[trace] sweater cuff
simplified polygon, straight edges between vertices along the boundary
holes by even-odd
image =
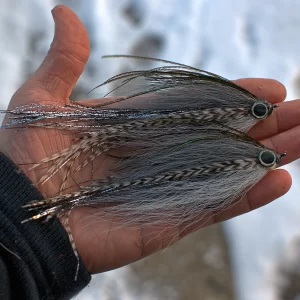
[[[21,221],[31,217],[32,213],[26,211],[22,206],[33,200],[41,200],[42,196],[31,182],[14,163],[11,162],[4,154],[0,153],[0,240],[3,244],[8,246],[11,251],[18,255],[27,266],[35,281],[40,294],[41,298],[68,299],[75,295],[89,283],[91,279],[90,275],[86,270],[81,259],[77,282],[74,280],[77,264],[77,259],[76,259],[69,241],[68,235],[57,218],[54,218],[48,222],[44,223],[40,221],[30,221],[21,225]]]

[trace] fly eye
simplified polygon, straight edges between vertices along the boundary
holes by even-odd
[[[262,102],[257,102],[253,104],[251,108],[251,112],[252,116],[258,119],[262,119],[266,118],[269,114],[269,108],[266,103]]]
[[[262,166],[269,167],[273,167],[276,163],[277,162],[277,158],[276,154],[272,151],[268,150],[264,150],[260,152],[258,156],[259,162],[260,162]]]

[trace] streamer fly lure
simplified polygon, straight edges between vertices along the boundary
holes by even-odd
[[[75,256],[79,259],[75,244],[68,226],[68,216],[73,208],[78,207],[99,205],[98,210],[90,217],[90,224],[103,220],[115,223],[117,229],[120,225],[129,228],[136,228],[142,226],[160,226],[162,222],[167,228],[201,220],[225,210],[245,195],[247,191],[271,170],[277,167],[285,153],[281,154],[267,148],[244,133],[217,123],[185,119],[168,119],[159,122],[159,126],[136,127],[130,135],[125,130],[104,138],[99,132],[86,133],[81,141],[85,144],[97,148],[80,166],[78,170],[98,155],[114,148],[126,148],[126,153],[118,158],[111,170],[116,175],[93,181],[90,185],[70,194],[61,194],[55,197],[29,203],[23,208],[33,211],[34,215],[22,222],[39,219],[45,217],[49,219],[54,216],[62,217],[66,222],[69,236]],[[78,157],[78,150],[71,147],[70,153],[62,161]],[[78,260],[75,279],[77,279],[79,264]],[[101,144],[93,139],[100,137]],[[61,160],[62,152],[57,159]],[[50,170],[51,176],[55,170]]]
[[[113,167],[115,176],[100,180],[96,180],[89,186],[80,191],[30,203],[24,207],[37,213],[26,221],[59,214],[70,210],[75,207],[82,206],[110,204],[101,208],[100,214],[109,219],[120,218],[127,226],[152,225],[161,222],[162,218],[172,226],[204,215],[217,213],[227,208],[236,201],[244,196],[246,192],[271,170],[277,167],[285,154],[280,154],[264,146],[243,133],[231,128],[226,128],[222,125],[211,123],[202,124],[193,122],[182,125],[175,123],[164,125],[159,128],[155,127],[144,133],[143,137],[128,139],[119,137],[118,145],[125,146],[129,149],[124,157],[120,157]],[[193,130],[198,127],[197,131]]]
[[[151,58],[125,55],[105,56],[106,57],[119,57],[157,61],[168,65],[147,70],[127,72],[114,76],[92,90],[114,83],[114,88],[103,97],[114,95],[115,99],[108,98],[100,104],[90,107],[75,105],[68,105],[64,107],[53,105],[33,104],[6,111],[12,116],[6,127],[16,126],[37,125],[73,130],[78,130],[78,128],[86,127],[90,130],[96,130],[100,125],[117,124],[121,122],[137,120],[143,121],[148,120],[157,120],[163,118],[192,118],[204,121],[216,121],[241,131],[246,132],[259,121],[268,117],[277,106],[257,97],[249,91],[218,75],[186,65],[164,60]],[[118,102],[118,107],[110,107]]]

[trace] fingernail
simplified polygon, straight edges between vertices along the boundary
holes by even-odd
[[[57,6],[55,6],[51,11],[52,16],[54,16],[54,10],[55,10]]]

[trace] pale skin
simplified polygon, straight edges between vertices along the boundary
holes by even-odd
[[[87,32],[84,26],[75,14],[68,8],[64,6],[56,6],[53,11],[53,15],[55,23],[55,36],[48,54],[40,67],[23,85],[13,96],[10,102],[10,108],[31,103],[43,103],[63,105],[70,102],[69,97],[73,88],[83,71],[90,53],[90,46]],[[146,227],[129,230],[125,228],[110,231],[111,224],[99,221],[88,227],[83,227],[80,221],[94,212],[94,208],[85,207],[73,210],[70,217],[70,227],[79,253],[89,273],[98,273],[125,265],[140,259],[168,245],[170,241],[174,242],[197,228],[202,224],[196,223],[184,229],[180,226],[166,229],[162,234],[149,237],[154,229]],[[290,101],[282,104],[286,96],[285,87],[277,81],[269,79],[238,79],[236,83],[246,88],[259,97],[280,105],[271,116],[257,125],[250,131],[250,135],[280,153],[287,152],[288,156],[282,159],[282,164],[286,164],[298,158],[300,154],[300,100]],[[27,130],[16,132],[12,130],[0,130],[0,150],[19,166],[35,185],[45,170],[30,171],[28,162],[36,162],[67,147],[71,142],[71,138],[60,131],[32,128]],[[205,226],[229,219],[265,205],[286,193],[291,185],[291,178],[288,172],[280,169],[272,171],[250,190],[244,198],[231,208],[205,221]],[[53,176],[44,186],[37,186],[43,195],[51,196],[57,194],[62,178],[62,173]],[[99,159],[95,164],[95,174],[103,177],[111,162],[111,158]],[[80,173],[80,178],[76,177],[75,181],[85,181],[90,179],[92,171],[88,168]],[[74,185],[73,178],[69,185]],[[96,103],[102,99],[95,99]]]

